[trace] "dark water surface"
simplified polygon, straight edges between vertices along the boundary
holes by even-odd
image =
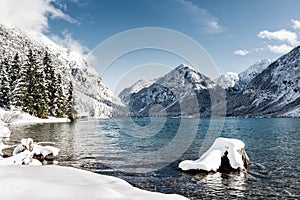
[[[246,143],[246,151],[250,159],[250,166],[248,174],[238,173],[230,173],[188,174],[178,170],[178,162],[187,159],[197,159],[199,155],[199,150],[204,138],[209,136],[207,132],[210,123],[210,119],[203,119],[199,121],[194,119],[151,119],[134,119],[135,124],[129,119],[105,119],[82,122],[78,122],[74,124],[54,124],[32,125],[17,127],[12,127],[13,134],[10,141],[13,145],[19,142],[22,137],[31,137],[37,142],[42,141],[55,142],[61,151],[57,159],[60,165],[77,167],[98,173],[116,176],[126,180],[138,187],[153,191],[181,194],[191,199],[300,199],[300,149],[299,145],[300,139],[300,119],[235,119],[227,118],[220,136],[241,139]],[[159,155],[155,154],[155,158],[151,158],[147,152],[157,152],[167,146],[170,152],[183,151],[185,153],[175,156],[174,161],[170,163],[166,151]],[[177,138],[179,130],[184,130],[187,134]],[[174,138],[182,142],[172,144]],[[148,173],[136,173],[144,170],[149,171]],[[191,134],[195,130],[196,135]],[[153,124],[148,129],[149,124]]]

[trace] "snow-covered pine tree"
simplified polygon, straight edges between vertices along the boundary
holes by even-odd
[[[53,65],[52,66],[52,61],[48,52],[46,50],[43,59],[43,63],[45,75],[45,87],[47,91],[48,98],[47,101],[50,115],[55,116],[55,111],[54,104],[53,104],[55,96],[56,88],[56,77]]]
[[[26,101],[28,97],[28,89],[29,85],[28,76],[28,65],[22,65],[20,68],[19,78],[16,81],[15,87],[13,89],[11,96],[11,105],[12,109],[16,109],[26,111]]]
[[[24,102],[25,104],[22,110],[32,115],[34,114],[34,99],[35,97],[33,91],[36,79],[35,74],[36,76],[37,63],[34,55],[32,50],[30,48],[29,51],[27,55],[27,58],[23,67],[26,67],[27,69],[27,78],[28,86],[27,91],[28,89],[28,95],[26,99],[24,99]]]
[[[20,77],[20,67],[21,67],[19,54],[17,52],[14,56],[14,57],[12,61],[9,73],[10,73],[10,83],[11,91],[13,91],[17,83],[17,81]]]
[[[53,104],[55,109],[55,117],[59,117],[60,118],[65,116],[65,98],[63,90],[61,74],[57,74],[56,87],[55,96]]]
[[[48,95],[46,90],[45,81],[45,77],[44,70],[42,65],[38,65],[36,66],[35,75],[35,81],[33,86],[32,95],[34,98],[33,112],[34,116],[36,116],[40,118],[48,118]]]
[[[68,87],[68,95],[66,105],[66,114],[68,118],[72,121],[74,121],[74,115],[73,117],[74,109],[74,100],[73,85],[71,81],[70,80]]]
[[[9,62],[8,58],[3,58],[5,59],[1,62],[0,83],[0,107],[6,108],[10,108],[10,86],[9,75],[7,72],[8,69],[9,71]]]

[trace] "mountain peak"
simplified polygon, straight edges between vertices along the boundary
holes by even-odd
[[[175,70],[180,71],[184,70],[185,71],[195,71],[196,73],[196,69],[189,65],[183,63],[181,64],[177,67],[176,66]]]

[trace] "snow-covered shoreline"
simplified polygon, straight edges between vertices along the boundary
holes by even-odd
[[[1,108],[0,109],[0,124],[5,125],[14,125],[12,126],[28,124],[47,123],[65,123],[70,122],[70,120],[66,118],[62,118],[48,117],[48,119],[43,119],[36,117],[33,116],[27,113],[21,111],[17,111],[5,110]]]
[[[91,200],[95,199],[112,200],[129,200],[127,199],[136,200],[151,200],[155,199],[166,200],[188,200],[185,197],[174,194],[165,194],[147,191],[132,186],[127,182],[118,178],[99,174],[74,168],[57,166],[51,165],[53,166],[8,166],[0,167],[0,185],[1,191],[1,199],[6,199],[15,200],[26,197],[30,198],[32,200],[37,200],[44,199],[51,200],[62,199],[66,200],[87,199]]]
[[[9,158],[2,158],[2,167],[0,163],[0,190],[6,192],[1,192],[1,199],[6,199],[15,200],[25,197],[30,197],[31,200],[38,200],[42,199],[53,200],[59,199],[72,200],[88,198],[89,200],[98,199],[113,200],[117,199],[124,200],[130,199],[135,200],[145,199],[146,200],[158,199],[167,200],[185,200],[188,198],[174,194],[165,194],[143,190],[132,186],[124,180],[115,177],[97,174],[95,173],[70,167],[64,167],[52,165],[38,166],[27,166],[30,165],[41,165],[40,162],[34,159],[28,159],[28,157],[32,158],[34,152],[30,152],[27,150]],[[0,107],[0,138],[10,136],[9,125],[20,125],[36,123],[51,123],[70,122],[65,118],[57,118],[51,117],[48,119],[41,119],[20,111],[6,111]],[[30,161],[26,165],[22,165],[24,159]]]

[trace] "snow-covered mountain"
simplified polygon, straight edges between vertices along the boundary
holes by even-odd
[[[142,79],[141,79],[135,83],[131,86],[122,90],[119,95],[118,95],[121,100],[126,104],[128,104],[130,99],[130,96],[133,94],[138,92],[142,89],[148,87],[152,84],[154,83],[154,81],[150,81]]]
[[[164,76],[154,81],[151,85],[131,94],[128,104],[131,115],[138,116],[191,116],[200,113],[201,116],[209,116],[211,113],[211,106],[210,91],[220,87],[213,82],[209,78],[198,72],[192,67],[182,64]]]
[[[239,80],[239,76],[238,73],[232,72],[228,72],[225,74],[220,76],[216,81],[216,83],[225,89],[227,88],[234,87]]]
[[[228,116],[255,117],[300,117],[300,47],[296,47],[295,49],[279,58],[251,80],[242,91],[236,93],[232,92],[228,93]]]
[[[270,65],[273,62],[269,59],[263,59],[258,61],[252,65],[244,71],[238,74],[238,80],[237,84],[240,88],[244,88],[248,83],[250,83],[253,78],[254,78]]]
[[[142,88],[138,87],[139,91],[128,95],[129,99],[127,99],[128,105],[131,112],[134,116],[147,116],[151,115],[166,116],[193,115],[199,110],[202,116],[209,116],[211,109],[211,97],[221,91],[221,87],[226,89],[227,103],[227,115],[238,117],[300,117],[300,46],[285,55],[284,55],[274,62],[267,59],[259,61],[238,75],[235,73],[228,73],[220,77],[215,83],[191,67],[185,65],[181,65],[164,76],[154,81],[152,85]],[[191,102],[196,98],[198,102]],[[189,109],[182,110],[182,107]]]
[[[23,63],[30,48],[37,55],[37,59],[41,59],[46,50],[49,54],[56,72],[57,73],[62,75],[62,82],[66,84],[70,81],[72,81],[74,85],[75,97],[75,109],[78,113],[89,112],[90,116],[97,117],[111,117],[114,106],[119,106],[116,99],[113,98],[113,94],[102,81],[100,77],[94,69],[88,65],[83,56],[75,52],[71,51],[56,44],[45,36],[44,35],[26,31],[16,28],[8,27],[0,24],[0,55],[2,58],[7,57],[12,57],[17,53],[18,53]]]

